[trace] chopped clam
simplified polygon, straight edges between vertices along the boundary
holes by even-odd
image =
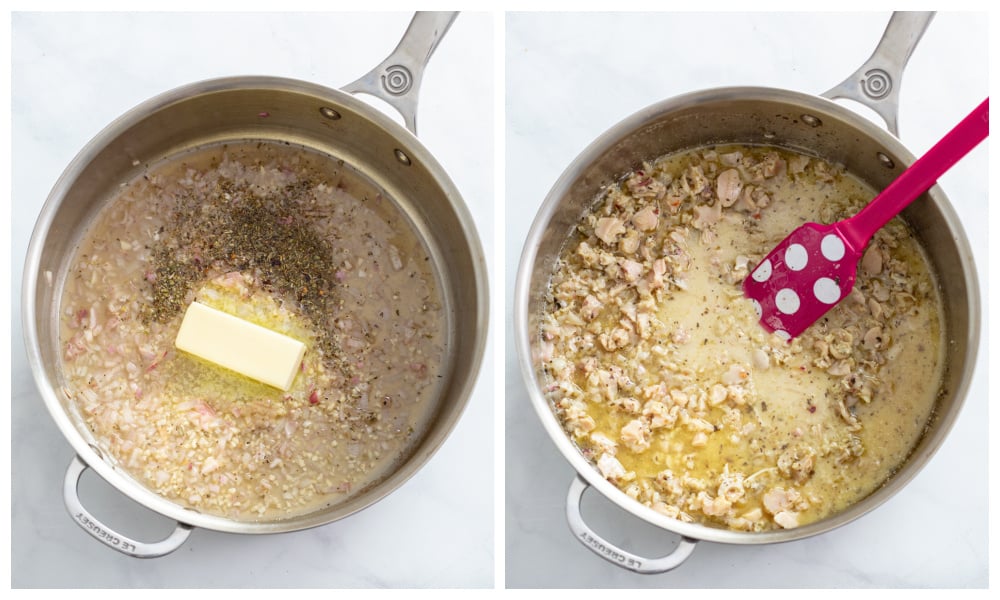
[[[643,269],[643,265],[635,260],[628,259],[624,259],[619,262],[625,281],[634,282],[642,275]]]
[[[589,293],[585,298],[581,306],[581,315],[588,321],[595,319],[598,315],[602,307],[602,303],[594,296]]]
[[[782,487],[775,487],[763,495],[762,501],[764,509],[773,515],[791,509],[797,505],[801,498],[800,494],[793,489],[789,490]]]
[[[774,521],[783,528],[788,529],[796,527],[799,525],[799,516],[797,512],[793,511],[782,511],[775,515],[774,516]]]
[[[742,152],[735,151],[733,152],[726,153],[719,155],[719,162],[725,166],[732,167],[740,166],[743,156]]]
[[[880,321],[884,313],[882,305],[878,301],[871,299],[868,303],[869,311],[872,317]]]
[[[716,406],[725,401],[728,395],[728,391],[726,387],[720,384],[716,384],[711,387],[709,394],[709,404],[712,406]]]
[[[851,372],[852,368],[851,362],[848,360],[837,360],[826,369],[827,373],[835,377],[843,377],[847,375]]]
[[[623,478],[626,472],[623,466],[614,456],[604,453],[600,457],[597,461],[597,466],[603,477],[612,480]]]
[[[873,276],[882,273],[883,261],[882,253],[877,244],[871,244],[862,257],[860,266],[862,270],[866,275]]]
[[[717,179],[717,186],[716,191],[718,199],[722,207],[730,207],[739,199],[743,184],[739,171],[735,169],[728,169],[720,174]]]
[[[692,221],[692,226],[700,230],[705,230],[714,225],[721,219],[721,203],[717,203],[711,206],[703,205],[694,207],[695,218]]]
[[[639,231],[651,231],[656,229],[658,223],[657,208],[653,205],[648,205],[632,216],[632,223]]]
[[[767,353],[763,349],[757,348],[752,353],[752,364],[756,369],[765,370],[770,366],[770,359]]]
[[[650,447],[650,431],[648,425],[642,420],[636,419],[631,421],[621,429],[620,439],[624,445],[634,452],[642,452]]]
[[[708,516],[720,516],[726,514],[731,508],[731,503],[723,498],[713,498],[704,492],[700,492],[697,497],[701,505],[701,511]]]
[[[749,370],[743,365],[734,362],[722,376],[721,379],[722,383],[729,385],[741,383],[745,381],[749,378],[750,374]]]
[[[701,166],[690,166],[685,172],[681,179],[681,183],[687,193],[693,196],[698,195],[709,187],[709,180],[705,175]]]
[[[589,436],[591,442],[594,446],[602,451],[602,453],[614,456],[617,448],[617,443],[605,435],[599,432],[592,432]]]
[[[873,350],[880,349],[882,345],[882,337],[883,333],[881,327],[876,326],[868,330],[864,335],[863,342],[864,347],[869,350]]]
[[[595,235],[604,242],[609,245],[614,243],[618,235],[625,233],[626,230],[621,219],[605,217],[598,220],[595,229]]]
[[[641,240],[638,234],[635,230],[630,230],[619,240],[619,249],[624,254],[634,254],[639,248]]]
[[[810,160],[808,156],[802,155],[798,155],[788,159],[788,168],[791,173],[798,174],[804,173]]]

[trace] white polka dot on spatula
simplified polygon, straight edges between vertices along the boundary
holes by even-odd
[[[797,293],[790,288],[783,288],[776,293],[775,298],[775,305],[782,313],[791,315],[797,312],[800,306],[800,299]]]
[[[835,281],[829,278],[824,277],[816,280],[813,287],[813,293],[818,300],[826,304],[834,304],[840,300],[841,294],[839,287]]]
[[[808,254],[804,246],[800,244],[792,244],[786,249],[784,257],[786,266],[793,271],[799,271],[805,268],[808,262]]]
[[[832,262],[839,261],[845,255],[845,247],[843,241],[837,236],[832,234],[828,234],[821,240],[821,252],[826,259]]]
[[[783,340],[788,341],[791,337],[791,336],[787,331],[781,330],[776,330],[772,333],[778,337]]]
[[[751,276],[754,280],[761,283],[767,281],[770,277],[772,273],[772,265],[769,259],[762,262],[753,272]]]
[[[762,316],[762,308],[760,304],[757,300],[753,299],[752,300],[752,304],[757,317],[759,320]]]

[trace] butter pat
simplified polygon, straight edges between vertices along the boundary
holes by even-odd
[[[305,350],[305,345],[297,340],[197,302],[193,302],[186,311],[175,342],[177,348],[253,379],[285,391],[289,389],[300,366]]]

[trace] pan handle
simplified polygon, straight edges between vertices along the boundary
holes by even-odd
[[[682,536],[680,543],[671,554],[656,559],[648,559],[626,551],[605,540],[592,530],[584,521],[581,513],[580,506],[583,494],[590,486],[581,476],[577,475],[570,486],[567,498],[567,517],[569,525],[577,540],[594,553],[615,565],[642,574],[655,574],[667,572],[679,566],[690,556],[698,540]]]
[[[64,501],[69,512],[77,524],[90,535],[107,546],[124,554],[139,558],[153,558],[162,556],[174,551],[186,541],[192,530],[192,526],[179,522],[172,534],[162,541],[150,543],[133,540],[117,533],[92,516],[79,499],[78,486],[81,476],[89,466],[78,456],[74,456],[68,468],[64,481]]]
[[[934,12],[897,12],[892,16],[875,51],[865,63],[844,81],[821,95],[829,99],[843,98],[857,101],[876,112],[885,122],[890,133],[898,137],[898,105],[899,89],[904,69],[912,53],[934,16]]]
[[[394,107],[403,117],[407,129],[416,135],[416,116],[418,97],[423,71],[437,46],[457,16],[458,12],[416,12],[401,40],[393,52],[381,63],[367,74],[342,88],[346,92],[355,94],[364,93],[377,97]]]

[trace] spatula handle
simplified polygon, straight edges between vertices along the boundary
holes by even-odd
[[[854,248],[860,252],[872,236],[890,220],[935,183],[939,177],[989,135],[989,99],[987,98],[927,152],[917,160],[862,210],[858,214],[842,223],[840,229]]]

